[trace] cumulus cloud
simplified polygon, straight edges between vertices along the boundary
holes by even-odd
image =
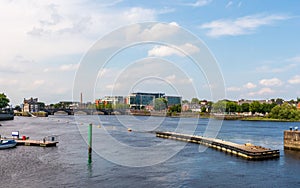
[[[192,54],[197,52],[200,50],[197,46],[193,46],[195,45],[189,43],[185,43],[184,45],[174,47],[168,46],[156,46],[150,50],[148,52],[148,56],[157,56],[162,57],[174,55],[180,56],[182,57],[186,55],[183,53]],[[179,51],[182,50],[183,52]]]
[[[297,75],[292,78],[288,80],[288,83],[293,84],[300,84],[300,75]]]
[[[256,96],[262,96],[275,93],[275,91],[270,88],[263,88],[258,91],[256,92],[251,92],[247,95],[252,96],[258,97]]]
[[[272,78],[270,79],[263,79],[259,81],[261,82],[258,82],[262,85],[267,86],[281,86],[283,83],[280,79],[276,78]]]
[[[229,19],[223,19],[217,20],[207,23],[201,25],[200,27],[204,29],[208,29],[207,35],[212,37],[229,36],[243,35],[252,33],[260,27],[263,26],[274,24],[275,22],[284,20],[289,19],[289,17],[284,15],[278,15],[274,14],[272,15],[266,15],[256,14],[258,15],[254,15],[246,16],[234,19],[235,20]]]
[[[15,80],[16,76],[22,76],[26,80],[19,79],[18,86],[20,92],[14,92],[16,88],[8,87],[2,88],[8,93],[15,93],[13,101],[17,100],[30,92],[34,92],[37,95],[44,93],[48,101],[58,96],[46,95],[53,92],[51,88],[55,87],[59,83],[61,88],[67,88],[62,92],[71,91],[73,76],[71,71],[77,70],[78,65],[74,64],[80,60],[78,57],[85,53],[95,41],[105,34],[123,25],[128,24],[146,21],[155,21],[158,15],[166,12],[168,10],[159,10],[150,8],[136,7],[112,7],[122,0],[109,1],[107,0],[99,2],[82,0],[69,1],[51,0],[25,0],[23,1],[0,1],[0,20],[1,24],[0,47],[1,51],[0,60],[0,71],[3,78],[0,84],[7,83],[11,80]],[[64,72],[64,74],[57,74],[53,76],[54,71]],[[56,62],[63,59],[63,65]],[[155,28],[161,31],[165,28]],[[40,80],[41,76],[45,81]],[[11,73],[19,73],[17,75]],[[37,87],[38,85],[44,87]],[[171,24],[175,25],[175,22]]]
[[[256,88],[256,85],[254,83],[248,82],[247,84],[243,85],[244,88],[251,89]]]

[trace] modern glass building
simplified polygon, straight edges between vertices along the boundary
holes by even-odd
[[[136,93],[132,93],[128,98],[128,103],[130,106],[130,108],[138,109],[142,109],[146,107],[147,106],[154,106],[154,102],[156,98],[160,98],[164,97],[165,94],[163,93],[145,93],[140,92]]]
[[[177,96],[167,96],[163,97],[167,100],[167,104],[169,107],[172,106],[176,105],[181,104],[182,98],[183,97]]]
[[[165,96],[165,93],[145,93],[140,92],[136,93],[132,93],[127,99],[127,102],[130,106],[130,108],[135,109],[143,109],[147,106],[153,106],[154,108],[155,103],[155,99],[160,98],[164,98],[167,100],[167,104],[169,107],[175,105],[181,104],[182,98],[183,97],[177,96]]]

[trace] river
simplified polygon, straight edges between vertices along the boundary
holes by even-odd
[[[17,117],[12,121],[1,121],[0,134],[9,138],[12,131],[20,131],[20,135],[28,136],[32,139],[41,140],[44,136],[54,135],[58,137],[59,144],[55,147],[44,148],[40,147],[18,146],[12,149],[0,150],[0,181],[1,187],[103,187],[300,187],[300,152],[283,150],[283,131],[295,126],[299,127],[299,123],[287,122],[224,121],[219,131],[208,119],[151,117],[141,116],[137,117],[127,116],[50,116],[45,118]],[[273,149],[280,149],[280,159],[261,161],[250,161],[209,148],[195,144],[158,138],[152,133],[147,132],[154,130],[185,132],[203,135],[208,131],[209,127],[213,127],[213,131],[218,131],[217,138],[242,144],[248,142]],[[93,146],[92,163],[88,163],[87,142],[86,144],[87,128],[91,122],[93,126]],[[127,131],[129,127],[133,132]]]

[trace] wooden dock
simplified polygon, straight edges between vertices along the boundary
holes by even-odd
[[[48,147],[52,147],[57,146],[55,145],[59,142],[55,141],[45,141],[45,142],[41,140],[42,141],[38,140],[23,140],[18,139],[14,140],[17,142],[17,145],[32,146]]]
[[[49,147],[54,147],[59,143],[58,141],[38,140],[23,139],[13,138],[8,138],[4,137],[3,140],[14,140],[17,142],[17,146],[19,145],[28,146],[32,146]]]
[[[273,150],[259,146],[256,146],[251,144],[247,144],[243,145],[217,139],[204,137],[200,136],[194,135],[181,134],[173,132],[156,132],[156,136],[162,138],[178,140],[182,141],[195,143],[204,145],[213,148],[238,156],[245,158],[243,159],[254,160],[262,160],[278,158],[280,157],[280,153],[279,150]]]

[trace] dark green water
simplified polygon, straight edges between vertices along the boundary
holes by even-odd
[[[5,150],[0,150],[0,181],[1,187],[114,187],[300,187],[300,152],[283,151],[283,131],[292,126],[299,126],[299,123],[281,122],[258,122],[236,121],[224,121],[217,137],[226,140],[238,143],[250,142],[254,144],[275,149],[280,149],[281,155],[280,159],[263,161],[249,161],[195,144],[188,144],[172,140],[164,140],[146,131],[156,130],[186,131],[201,135],[206,131],[208,119],[182,119],[183,126],[178,126],[179,118],[144,117],[132,117],[124,116],[117,118],[113,116],[81,116],[76,118],[72,116],[51,116],[47,118],[33,118],[17,117],[12,121],[1,122],[0,135],[9,137],[12,131],[20,131],[21,135],[29,136],[33,139],[41,139],[45,136],[58,134],[59,142],[58,147],[48,148],[19,146],[13,149]],[[85,140],[88,123],[93,123],[93,149],[92,164],[88,164],[87,144]],[[127,128],[132,128],[133,132],[128,132]]]

